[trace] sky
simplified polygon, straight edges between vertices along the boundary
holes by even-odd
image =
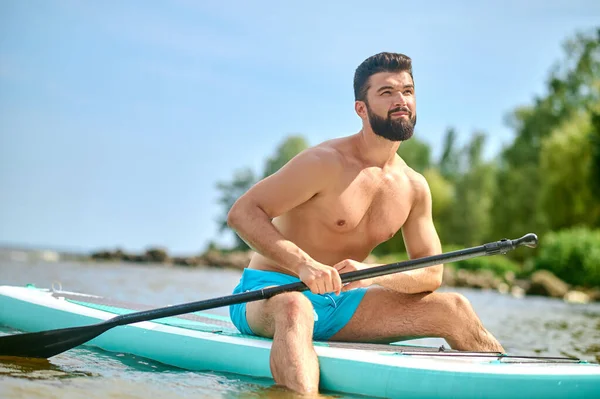
[[[354,111],[352,80],[355,69],[365,58],[382,51],[401,52],[412,57],[419,119],[414,136],[430,144],[436,156],[447,127],[455,127],[463,144],[476,129],[488,133],[486,155],[493,156],[514,137],[504,118],[516,107],[531,104],[536,95],[543,95],[551,66],[563,58],[563,42],[577,33],[600,25],[600,2],[594,0],[418,1],[309,1],[295,2],[273,1],[91,1],[0,0],[0,243],[82,251],[119,248],[140,252],[151,246],[164,246],[174,255],[200,254],[211,240],[227,246],[232,237],[218,232],[217,218],[222,214],[216,182],[230,180],[236,171],[248,167],[261,174],[265,160],[289,134],[302,134],[311,145],[360,131],[361,123]]]

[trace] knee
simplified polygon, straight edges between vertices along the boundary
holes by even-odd
[[[281,319],[292,322],[313,321],[313,308],[312,304],[306,296],[298,292],[290,292],[277,295],[272,298],[271,299],[274,310],[275,319]]]
[[[443,303],[450,313],[458,316],[463,315],[469,314],[472,310],[472,306],[470,302],[464,295],[457,293],[444,293]]]

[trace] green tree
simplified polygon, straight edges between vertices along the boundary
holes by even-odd
[[[428,144],[414,137],[401,144],[397,152],[400,157],[412,168],[419,173],[423,173],[426,169],[430,167],[431,161],[431,149]]]
[[[595,107],[597,108],[592,110],[590,117],[592,127],[589,138],[590,142],[590,150],[592,159],[591,162],[590,184],[593,195],[600,199],[600,107]],[[596,84],[600,87],[600,78]]]
[[[222,206],[222,212],[218,219],[220,233],[227,231],[232,231],[227,224],[227,216],[231,208],[238,198],[251,188],[256,182],[256,178],[253,171],[249,168],[236,170],[232,179],[230,182],[217,182],[216,186],[220,193],[219,197],[217,202]],[[234,249],[247,249],[248,245],[233,231],[235,242]]]
[[[545,177],[540,170],[540,154],[542,144],[545,138],[551,135],[556,126],[580,112],[590,112],[589,104],[597,104],[600,96],[598,88],[598,76],[600,76],[600,28],[588,34],[581,33],[564,43],[565,58],[559,62],[551,69],[547,87],[547,95],[535,97],[533,105],[526,107],[519,107],[508,117],[507,122],[516,132],[516,139],[501,154],[497,181],[498,187],[494,202],[494,228],[497,234],[505,236],[517,236],[529,231],[535,231],[542,235],[549,227],[547,214],[539,209],[541,190]]]
[[[456,132],[454,128],[448,128],[444,137],[442,154],[438,163],[438,165],[441,175],[447,180],[453,182],[459,176],[459,160],[460,156],[459,151],[456,145]]]
[[[288,137],[279,145],[274,154],[266,160],[263,177],[267,177],[276,172],[294,157],[302,151],[308,148],[309,146],[305,138],[301,136],[294,135]]]
[[[234,249],[249,249],[248,245],[233,231],[227,226],[227,216],[231,208],[238,198],[251,188],[258,180],[251,168],[247,168],[235,171],[234,175],[231,181],[217,182],[217,188],[220,193],[218,202],[222,207],[222,212],[218,219],[220,233],[228,231],[233,233],[235,240]],[[291,159],[303,150],[308,148],[307,140],[300,136],[289,136],[277,147],[273,155],[267,158],[265,162],[263,177],[267,177],[276,172]]]
[[[541,147],[540,162],[540,170],[544,178],[541,185],[540,202],[540,207],[546,215],[549,228],[553,230],[567,228],[573,225],[582,225],[591,227],[600,226],[600,200],[594,193],[594,187],[591,183],[594,170],[593,165],[593,148],[590,144],[590,138],[593,132],[593,127],[590,113],[582,112],[568,120],[555,129],[551,135],[543,140]]]
[[[482,157],[486,136],[480,132],[475,132],[469,144],[464,147],[461,153],[460,162],[464,167],[464,172],[456,178],[455,191],[455,200],[452,212],[445,221],[452,230],[452,234],[449,243],[470,246],[479,245],[490,237],[492,204],[495,188],[495,167],[492,163],[484,162]]]

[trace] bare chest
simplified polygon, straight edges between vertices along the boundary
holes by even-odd
[[[329,232],[347,237],[349,241],[355,241],[351,238],[359,238],[362,243],[374,246],[391,238],[398,232],[405,222],[410,211],[412,196],[409,182],[399,176],[390,175],[377,178],[366,176],[359,176],[347,185],[342,185],[328,193],[321,199],[318,207],[320,211],[319,220]]]

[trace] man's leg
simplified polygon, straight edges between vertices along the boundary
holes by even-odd
[[[253,332],[264,337],[273,338],[270,361],[271,369],[275,382],[299,393],[317,393],[319,384],[319,368],[317,356],[313,347],[312,340],[314,323],[313,308],[309,300],[303,294],[296,292],[278,294],[267,300],[248,303],[246,307],[247,321]]]
[[[483,351],[504,352],[503,348],[498,342],[484,327],[467,299],[460,294],[452,293],[401,294],[379,286],[374,286],[369,288],[363,299],[349,323],[330,339],[334,341],[356,341],[389,343],[408,338],[429,337],[440,337],[446,339],[453,349],[473,351]]]

